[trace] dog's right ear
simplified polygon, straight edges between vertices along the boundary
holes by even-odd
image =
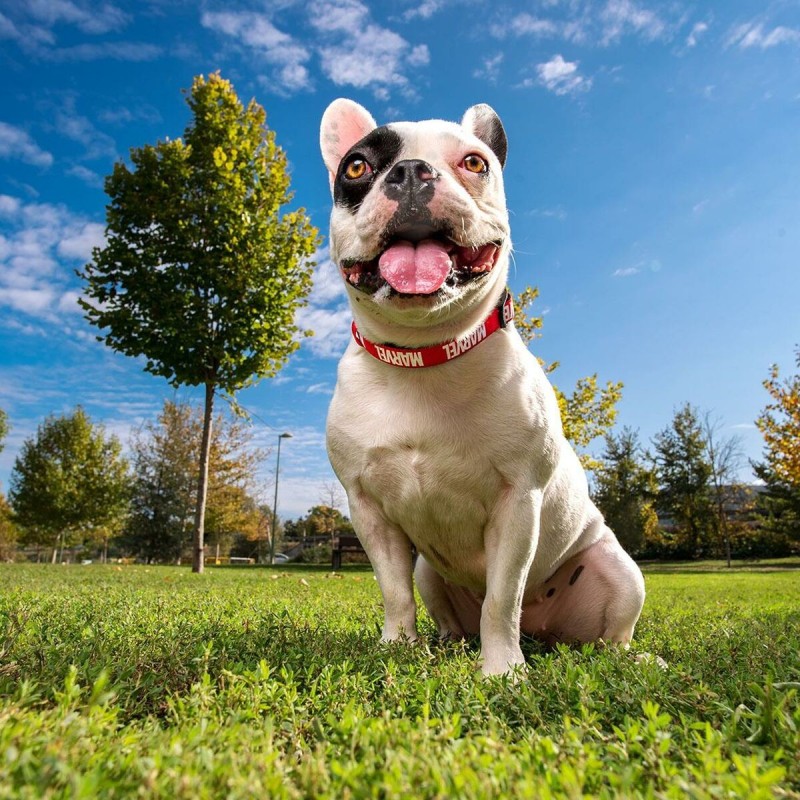
[[[374,119],[364,107],[349,99],[340,98],[333,101],[324,112],[321,123],[320,142],[323,159],[329,173],[331,187],[335,178],[341,160],[351,147],[377,126]]]

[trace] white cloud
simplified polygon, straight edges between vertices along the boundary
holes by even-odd
[[[402,14],[404,20],[408,20],[417,18],[428,19],[440,10],[445,6],[445,0],[424,0]]]
[[[67,174],[76,177],[88,185],[95,188],[102,188],[104,183],[103,178],[96,172],[81,165],[75,165],[67,170]]]
[[[0,122],[0,158],[17,158],[24,162],[34,166],[45,167],[51,166],[53,162],[53,155],[38,146],[28,133],[21,129],[4,122]]]
[[[266,12],[246,11],[203,12],[200,24],[226,38],[233,48],[246,48],[257,55],[273,69],[257,78],[259,83],[268,90],[284,95],[313,89],[310,62],[316,55],[325,76],[337,85],[371,89],[378,99],[388,100],[391,89],[399,88],[407,94],[411,94],[408,72],[429,65],[430,53],[426,43],[413,44],[396,32],[373,21],[371,9],[360,0],[315,0],[303,7],[311,33],[302,40],[281,29],[275,19],[281,8]],[[414,16],[421,16],[429,12],[418,9]]]
[[[63,313],[75,311],[77,294],[72,270],[77,265],[88,260],[92,247],[103,242],[103,226],[74,214],[64,207],[47,204],[27,203],[11,196],[0,196],[0,209],[4,210],[0,217],[0,305],[49,323],[57,323],[63,320]]]
[[[0,306],[6,306],[18,311],[34,316],[42,315],[49,311],[56,301],[58,295],[51,287],[45,286],[33,289],[21,289],[5,287],[0,283]]]
[[[123,105],[102,110],[98,115],[99,120],[107,123],[121,125],[126,125],[132,122],[141,121],[151,124],[159,123],[163,120],[160,113],[154,106],[147,104],[138,104],[134,106]]]
[[[339,306],[335,308],[315,307],[309,306],[299,310],[297,316],[297,323],[300,327],[312,330],[315,335],[311,338],[303,341],[303,346],[307,346],[315,356],[328,358],[338,358],[343,352],[350,339],[351,331],[352,314],[348,306]]]
[[[13,21],[8,18],[4,14],[0,13],[0,38],[5,39],[16,39],[20,38],[20,33]]]
[[[551,20],[538,18],[526,13],[522,13],[511,19],[508,25],[508,31],[518,36],[531,35],[536,37],[553,36],[558,32],[558,26]]]
[[[105,240],[105,230],[102,224],[89,222],[66,231],[57,248],[58,254],[66,258],[83,261],[87,261],[91,256],[93,248],[101,246]]]
[[[658,11],[652,10],[636,0],[605,0],[598,2],[575,0],[555,2],[544,2],[539,4],[549,12],[547,17],[524,12],[511,16],[499,16],[489,27],[489,34],[500,39],[508,37],[557,38],[570,43],[607,46],[616,43],[627,35],[650,41],[671,38],[684,23],[686,14],[679,5],[661,6]]]
[[[536,68],[539,84],[558,95],[575,94],[581,92],[591,89],[592,79],[585,78],[578,73],[578,62],[568,62],[558,53],[550,61],[538,64]]]
[[[112,137],[98,130],[90,120],[77,112],[75,99],[72,95],[65,99],[64,105],[55,113],[55,124],[59,133],[66,137],[83,145],[85,149],[83,157],[92,160],[102,158],[116,159],[116,145]]]
[[[725,42],[726,46],[736,46],[743,50],[755,47],[766,49],[782,44],[800,44],[800,29],[790,28],[783,26],[777,26],[768,31],[762,22],[751,21],[751,22],[736,26],[729,34]]]
[[[84,43],[72,46],[57,48],[42,48],[39,55],[51,61],[91,61],[105,59],[112,59],[120,61],[137,62],[151,61],[160,57],[164,51],[160,46],[148,43],[118,41],[114,42]]]
[[[311,88],[310,74],[306,66],[311,56],[310,51],[292,36],[278,29],[265,13],[249,12],[204,12],[201,17],[201,24],[205,27],[227,36],[256,52],[266,63],[275,67],[275,71],[271,76],[263,78],[262,84],[280,93],[287,93]]]
[[[17,198],[7,195],[0,195],[0,216],[14,216],[19,212],[21,205],[21,201]]]
[[[347,300],[347,293],[338,267],[330,260],[327,247],[319,250],[314,257],[316,263],[313,287],[309,297],[309,304],[298,311],[296,321],[299,327],[312,330],[315,334],[311,338],[302,340],[303,347],[308,347],[314,355],[327,358],[339,357],[347,345],[351,332],[352,317]]]
[[[330,0],[318,0],[312,4],[310,9],[312,25],[321,31],[340,32],[346,34],[364,27],[368,24],[370,13],[368,7],[358,0],[341,0],[337,2],[330,2]]]
[[[608,0],[600,15],[603,27],[601,44],[607,45],[618,40],[628,33],[639,35],[648,40],[655,40],[664,37],[668,31],[667,24],[655,12],[645,8],[631,0]]]
[[[58,310],[61,311],[70,313],[83,314],[82,308],[78,305],[78,301],[81,295],[78,291],[68,291],[62,294],[58,302]]]
[[[558,205],[554,207],[532,209],[527,213],[531,216],[540,218],[553,219],[560,221],[564,221],[567,217],[567,213],[563,206]]]
[[[316,383],[309,386],[305,389],[305,392],[311,394],[322,394],[333,395],[333,388],[326,382],[322,382],[320,383]]]
[[[708,30],[709,26],[706,22],[697,22],[692,28],[686,40],[686,46],[690,48],[696,46],[699,38]]]
[[[481,67],[477,68],[473,73],[473,77],[486,79],[490,83],[495,84],[499,78],[500,68],[504,58],[504,54],[500,52],[493,56],[484,58]]]
[[[310,305],[314,306],[327,305],[333,302],[346,301],[347,297],[343,279],[337,266],[330,260],[328,248],[326,247],[319,250],[315,255],[313,259],[316,263],[313,279],[313,288],[309,298]]]
[[[109,3],[105,3],[101,5],[79,4],[66,0],[27,0],[25,6],[29,14],[41,22],[51,27],[59,23],[74,25],[84,32],[91,34],[102,34],[125,27],[131,19],[130,15]]]
[[[628,267],[626,268],[621,268],[614,271],[611,277],[620,278],[629,277],[637,274],[641,271],[639,267]]]
[[[318,49],[323,72],[334,84],[359,88],[371,88],[380,99],[387,99],[391,88],[409,89],[409,81],[406,72],[409,67],[420,67],[428,64],[430,57],[427,46],[423,44],[414,46],[397,33],[372,21],[369,8],[358,0],[317,0],[309,6],[309,20],[322,39]]]

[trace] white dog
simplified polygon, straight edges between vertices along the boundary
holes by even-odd
[[[489,105],[472,106],[459,124],[436,120],[378,126],[363,106],[340,98],[327,107],[321,126],[321,146],[334,197],[330,240],[331,256],[344,277],[354,317],[353,338],[340,364],[326,432],[332,466],[347,492],[353,524],[373,566],[384,600],[383,640],[417,639],[412,577],[412,544],[419,553],[414,574],[419,591],[443,638],[480,634],[482,671],[486,674],[506,673],[525,662],[520,647],[520,632],[551,642],[600,641],[629,642],[644,601],[644,579],[589,498],[586,479],[576,455],[564,438],[556,397],[538,363],[513,328],[513,311],[506,290],[510,237],[502,174],[508,145],[502,123]]]

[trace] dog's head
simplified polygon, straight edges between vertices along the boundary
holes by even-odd
[[[373,310],[379,317],[414,323],[432,312],[442,320],[502,291],[506,280],[509,231],[502,176],[507,150],[506,135],[497,114],[487,105],[475,105],[466,112],[460,124],[438,120],[393,123],[379,127],[365,108],[350,100],[338,99],[327,108],[321,123],[321,149],[329,174],[334,202],[330,238],[331,257],[340,268],[351,297],[364,310]]]

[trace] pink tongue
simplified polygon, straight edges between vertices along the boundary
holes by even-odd
[[[415,246],[412,242],[401,241],[394,244],[383,253],[379,260],[379,270],[382,277],[398,292],[408,294],[432,294],[440,288],[448,277],[451,265],[450,257],[442,242],[426,238]]]

